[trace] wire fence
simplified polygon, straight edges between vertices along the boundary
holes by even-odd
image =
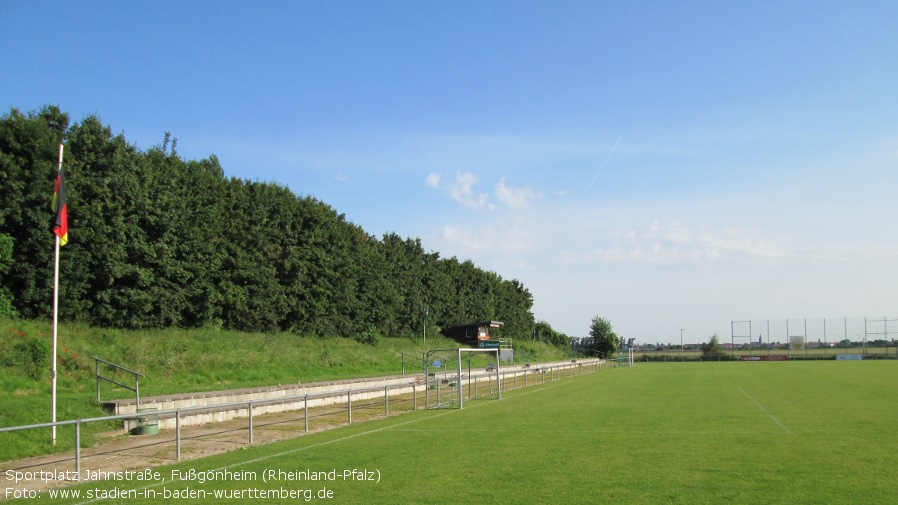
[[[487,398],[498,393],[578,376],[618,365],[614,362],[595,360],[575,360],[570,363],[558,364],[529,368],[525,366],[515,370],[500,372],[497,381],[495,372],[487,371],[464,375],[450,386],[448,379],[418,376],[406,383],[284,397],[151,411],[1,428],[0,434],[56,427],[74,427],[75,450],[72,456],[57,455],[53,464],[73,464],[76,475],[81,476],[82,462],[81,426],[91,423],[115,421],[130,422],[140,426],[151,426],[165,419],[175,419],[174,437],[168,431],[164,437],[148,436],[146,444],[131,446],[123,450],[131,451],[150,446],[170,445],[175,461],[181,462],[184,443],[202,438],[245,432],[244,444],[254,445],[259,428],[282,429],[303,433],[323,430],[342,425],[429,408],[445,408],[448,404],[439,400],[440,396],[455,398],[460,383],[467,399]],[[182,432],[182,418],[192,415],[220,412],[227,410],[245,410],[245,419],[235,426],[234,422],[222,423],[221,429],[206,430],[202,433],[184,436]],[[290,413],[255,415],[256,408],[271,404],[298,404],[302,407]],[[441,390],[445,395],[427,395],[427,389],[435,382],[437,388],[448,387]],[[16,470],[14,461],[2,466],[7,470]],[[328,405],[312,406],[315,402]]]

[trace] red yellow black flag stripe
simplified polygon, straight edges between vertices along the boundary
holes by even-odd
[[[61,167],[58,174],[52,202],[52,209],[55,214],[53,225],[53,233],[59,237],[61,246],[67,244],[68,240],[68,221],[67,217],[68,211],[66,199],[65,184],[65,174]]]

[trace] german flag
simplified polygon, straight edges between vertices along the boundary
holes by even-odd
[[[68,232],[67,213],[68,213],[65,188],[65,177],[64,172],[60,166],[52,201],[52,209],[55,214],[53,225],[53,232],[59,238],[61,246],[67,244],[68,240]]]

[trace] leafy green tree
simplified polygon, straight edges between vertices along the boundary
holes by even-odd
[[[14,108],[0,119],[0,232],[12,237],[15,247],[12,252],[12,263],[3,279],[3,285],[11,293],[19,313],[23,318],[36,318],[48,315],[51,309],[50,299],[52,294],[53,258],[53,236],[50,230],[51,213],[50,204],[57,171],[58,144],[65,138],[69,118],[56,107],[50,106],[40,111],[24,114]]]
[[[155,304],[146,290],[157,281],[146,263],[151,254],[149,240],[142,222],[147,217],[133,209],[142,209],[153,189],[141,190],[143,175],[139,152],[120,135],[116,136],[94,116],[90,116],[68,129],[65,160],[69,209],[70,242],[62,251],[60,266],[60,316],[65,319],[76,319],[102,326],[146,327],[148,315]]]
[[[557,347],[566,348],[570,348],[572,339],[563,333],[555,331],[549,323],[544,321],[537,321],[534,325],[534,334],[535,340],[541,341]]]
[[[53,241],[49,201],[55,179],[57,146],[64,138],[71,241],[63,250],[60,317],[101,326],[140,328],[202,326],[268,332],[287,330],[317,336],[370,337],[374,335],[419,336],[425,325],[431,333],[436,326],[494,319],[505,321],[502,336],[525,340],[533,337],[565,347],[569,338],[553,331],[547,322],[534,332],[533,297],[522,284],[455,258],[443,259],[435,252],[425,252],[420,240],[387,233],[380,241],[324,203],[275,184],[227,178],[214,155],[204,160],[182,160],[176,152],[176,141],[167,132],[161,145],[142,152],[92,115],[69,127],[69,117],[53,106],[24,115],[14,108],[0,119],[0,268],[0,310],[8,314],[12,306],[26,319],[49,316],[52,283]]]
[[[12,295],[6,287],[5,275],[9,270],[12,265],[12,256],[13,242],[12,238],[8,235],[0,233],[0,282],[0,300],[0,318],[4,317],[11,318],[18,315],[14,307],[13,302]]]
[[[722,356],[725,354],[720,342],[717,334],[713,334],[710,338],[708,343],[703,345],[702,348],[703,356],[708,357],[717,357]]]
[[[592,341],[590,350],[592,355],[603,357],[611,357],[620,344],[620,337],[615,333],[609,320],[600,316],[596,315],[592,320],[589,334]]]

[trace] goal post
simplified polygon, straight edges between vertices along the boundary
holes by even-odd
[[[501,351],[497,348],[451,348],[449,349],[434,349],[426,352],[424,356],[425,378],[425,408],[431,408],[431,390],[434,390],[436,403],[433,408],[463,408],[465,397],[465,389],[468,389],[468,399],[478,397],[480,388],[479,381],[488,382],[490,395],[492,395],[492,381],[496,383],[496,399],[501,399],[501,378],[500,371]],[[485,371],[473,373],[471,367],[471,360],[473,353],[488,354],[491,358],[486,364]],[[467,372],[462,368],[465,360],[469,366]],[[473,385],[474,391],[473,396],[470,390]]]
[[[461,387],[462,369],[462,353],[477,352],[493,353],[495,357],[495,363],[494,368],[497,387],[497,399],[501,399],[500,364],[500,354],[499,349],[491,348],[457,348],[457,357],[458,381],[459,385],[458,390],[458,408],[463,409],[464,398],[463,397],[463,388]]]

